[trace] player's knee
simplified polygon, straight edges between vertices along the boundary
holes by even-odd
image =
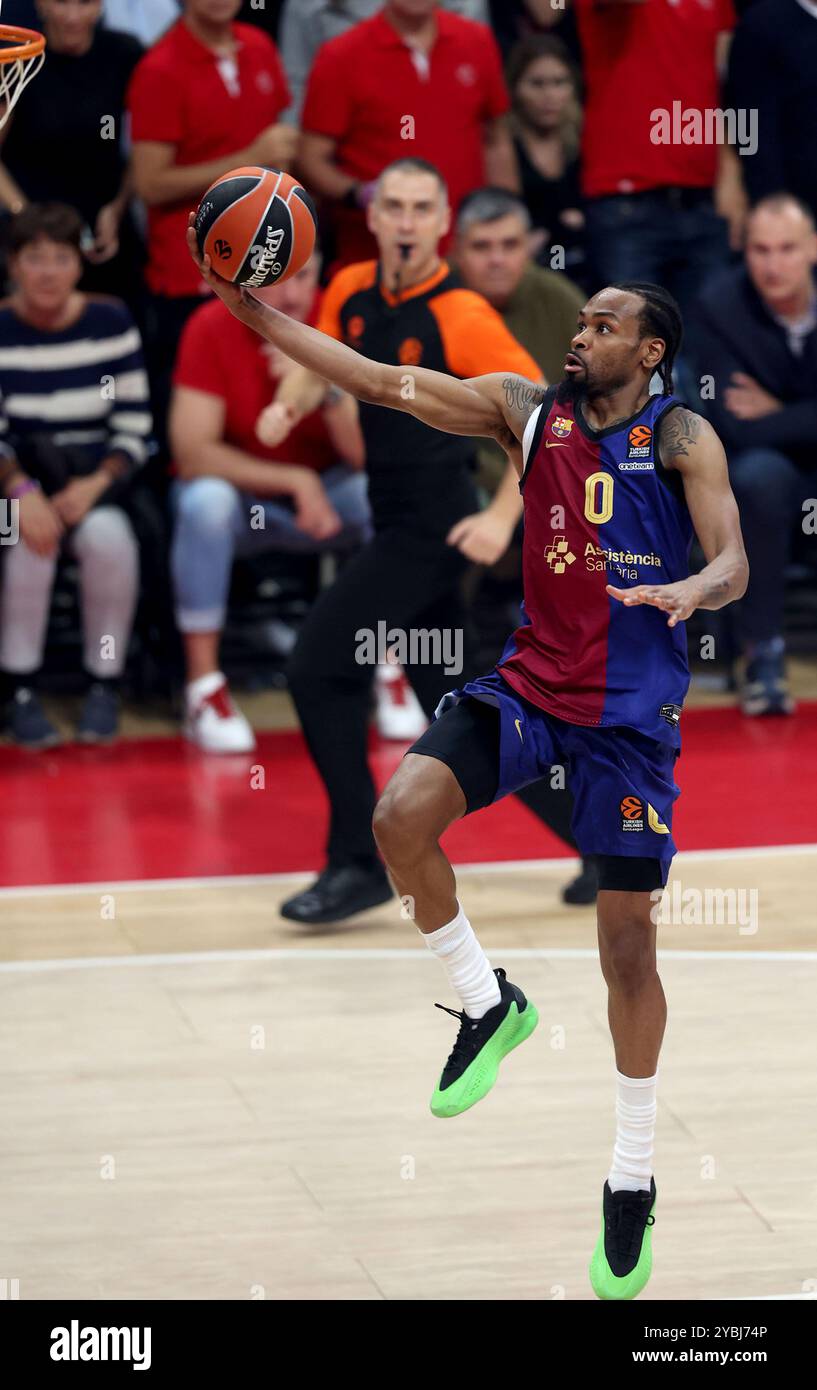
[[[615,928],[606,930],[600,922],[599,929],[600,958],[603,974],[608,986],[622,993],[637,993],[656,971],[656,960],[654,942],[649,929],[639,917],[635,915],[617,923]]]
[[[419,828],[419,820],[411,798],[399,784],[399,779],[395,778],[383,792],[376,805],[372,823],[373,834],[381,853],[388,864],[404,862],[410,852]]]
[[[377,845],[387,864],[396,867],[409,864],[418,858],[437,837],[431,799],[407,778],[398,774],[390,782],[378,801],[373,818],[372,827]]]

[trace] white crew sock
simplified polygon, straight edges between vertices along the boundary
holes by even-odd
[[[480,1019],[493,1007],[500,1002],[501,994],[497,979],[486,956],[477,939],[458,901],[458,912],[453,920],[432,933],[423,934],[427,945],[445,967],[452,987],[460,998],[464,1010],[472,1019]]]
[[[657,1111],[656,1094],[658,1073],[649,1078],[628,1078],[616,1070],[617,1085],[616,1114],[617,1121],[616,1136],[608,1182],[611,1190],[650,1190],[656,1115]]]

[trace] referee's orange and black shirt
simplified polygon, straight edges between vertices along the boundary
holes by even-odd
[[[445,261],[428,279],[395,296],[381,282],[379,261],[368,261],[343,268],[330,283],[323,298],[317,327],[375,361],[407,367],[422,366],[465,378],[496,372],[518,373],[535,381],[541,380],[541,369],[509,331],[499,314],[479,295],[463,287]],[[403,523],[437,531],[447,531],[456,520],[477,508],[472,474],[477,441],[435,430],[407,413],[361,402],[360,415],[366,448],[370,500],[377,528]]]

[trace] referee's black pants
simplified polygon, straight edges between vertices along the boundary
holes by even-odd
[[[444,659],[428,664],[403,664],[407,675],[429,719],[444,693],[470,678],[465,611],[459,585],[468,563],[456,548],[446,544],[444,535],[427,529],[393,526],[381,530],[343,569],[334,584],[320,596],[303,625],[287,671],[289,686],[312,758],[324,782],[331,805],[327,860],[334,868],[354,863],[365,867],[379,863],[371,826],[376,794],[367,759],[369,713],[375,665],[360,662],[362,629],[377,635],[378,623],[404,630],[409,638],[411,629],[446,630],[450,653],[456,632],[460,632],[465,668],[461,673],[446,672]]]
[[[289,686],[312,758],[324,782],[331,805],[327,860],[333,867],[356,863],[365,867],[379,862],[370,826],[376,797],[367,757],[369,713],[374,666],[356,661],[362,628],[377,634],[378,621],[390,628],[461,631],[465,666],[461,673],[446,672],[445,663],[405,665],[407,675],[427,716],[431,717],[442,695],[473,677],[471,646],[459,582],[469,563],[440,534],[388,526],[344,567],[334,584],[319,597],[303,626],[288,669]],[[571,829],[572,798],[568,790],[553,790],[546,778],[517,793],[525,805],[571,846],[576,846]]]

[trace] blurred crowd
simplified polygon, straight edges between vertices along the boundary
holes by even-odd
[[[224,648],[243,601],[268,609],[255,635],[255,666],[263,673],[265,650],[282,679],[306,611],[382,527],[366,480],[375,433],[343,391],[312,388],[293,365],[233,318],[202,281],[184,243],[188,214],[213,180],[238,165],[271,165],[299,176],[319,205],[320,247],[301,272],[263,296],[282,312],[355,340],[355,297],[379,292],[377,274],[401,237],[436,270],[409,291],[432,305],[393,349],[464,376],[505,369],[557,381],[584,300],[604,283],[658,281],[679,299],[687,330],[675,390],[714,424],[726,448],[753,576],[745,600],[724,615],[717,657],[745,716],[792,712],[784,640],[793,592],[812,605],[817,571],[804,517],[817,493],[817,138],[817,5],[809,0],[494,0],[267,0],[4,0],[1,20],[44,30],[48,57],[0,131],[0,224],[6,297],[0,305],[0,493],[17,504],[19,541],[0,547],[0,666],[8,736],[28,748],[48,747],[59,737],[39,697],[45,680],[83,693],[77,737],[108,741],[118,730],[123,682],[132,699],[174,687],[186,735],[208,753],[250,750],[254,733],[230,696]],[[495,660],[521,594],[519,532],[501,456],[472,441],[457,456],[473,490],[452,500],[445,541],[455,558],[438,585],[457,585],[483,657]],[[383,732],[410,738],[434,700],[415,701],[397,666],[385,664],[375,683]],[[731,142],[696,133],[689,113],[736,112]],[[456,313],[439,310],[442,286],[471,292]],[[667,111],[668,137],[655,127],[657,111]]]

